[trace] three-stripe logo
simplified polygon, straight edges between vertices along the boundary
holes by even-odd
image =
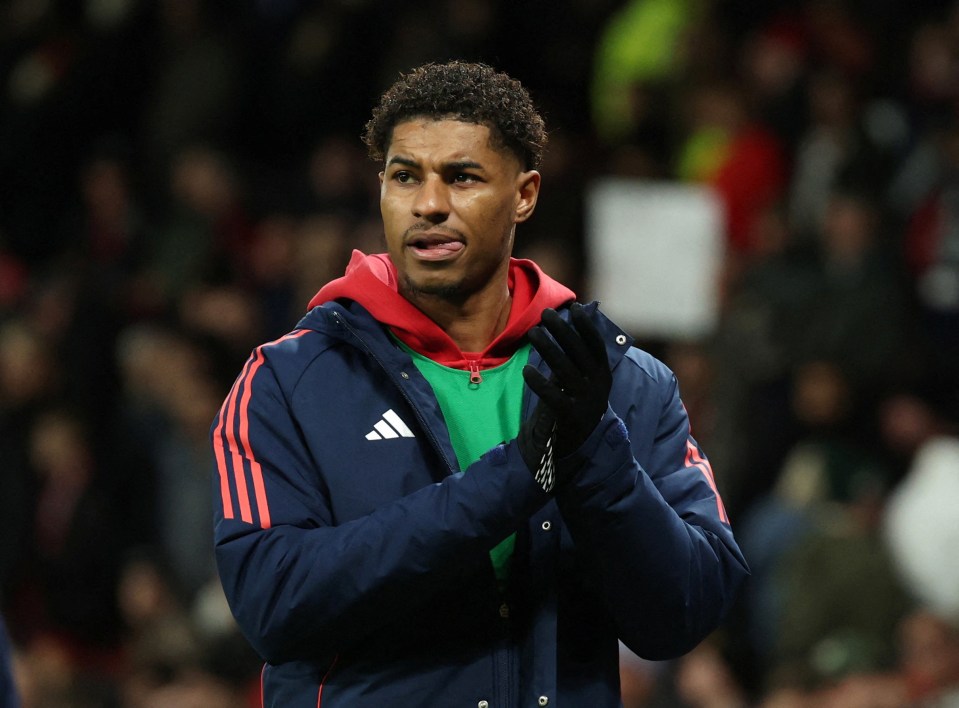
[[[365,435],[367,440],[374,440],[393,439],[401,437],[406,438],[414,438],[414,434],[397,414],[391,408],[384,413],[379,421],[374,425],[374,429]]]

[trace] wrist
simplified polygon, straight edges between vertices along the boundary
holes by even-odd
[[[625,427],[611,408],[608,405],[602,416],[598,419],[597,423],[575,448],[569,448],[557,447],[555,464],[561,477],[568,478],[570,474],[574,474],[588,461],[594,458],[599,448],[609,436],[626,438]],[[622,435],[619,434],[619,427],[623,431]],[[560,431],[559,436],[564,435]]]

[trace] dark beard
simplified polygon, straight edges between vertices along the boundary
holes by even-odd
[[[404,275],[404,290],[408,300],[415,301],[419,296],[435,297],[458,305],[467,299],[468,293],[464,288],[462,283],[455,283],[432,287],[428,286],[422,288],[416,285],[408,276]]]

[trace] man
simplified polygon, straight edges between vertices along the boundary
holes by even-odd
[[[388,254],[354,255],[345,276],[322,288],[294,332],[254,350],[211,428],[216,468],[216,553],[223,585],[242,630],[267,662],[263,675],[264,705],[286,708],[351,706],[619,706],[618,638],[647,659],[674,657],[692,648],[721,621],[747,568],[732,536],[706,458],[693,440],[673,375],[592,306],[573,304],[575,295],[528,261],[511,259],[515,227],[533,214],[540,188],[539,162],[546,139],[542,121],[521,84],[483,65],[456,63],[419,67],[386,91],[364,137],[374,159],[382,162],[380,199]]]

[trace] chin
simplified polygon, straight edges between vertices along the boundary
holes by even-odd
[[[466,294],[463,284],[460,280],[452,280],[426,277],[422,278],[414,278],[406,274],[402,279],[406,293],[412,299],[418,296],[430,296],[448,300],[455,300],[462,299]]]

